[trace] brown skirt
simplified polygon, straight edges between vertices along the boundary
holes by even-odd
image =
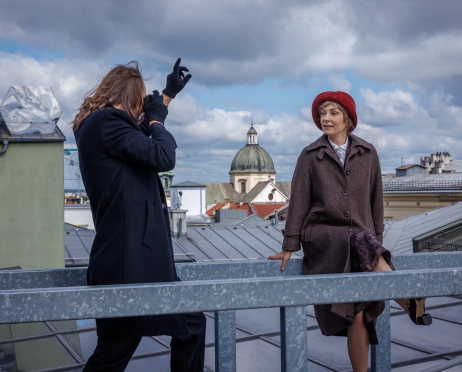
[[[372,272],[377,265],[381,255],[394,271],[395,269],[391,261],[391,253],[379,243],[374,235],[367,231],[355,229],[348,229],[348,233],[350,246],[350,250],[351,272]],[[385,307],[384,301],[374,301],[372,302],[364,302],[354,303],[354,315],[363,312],[364,319],[369,335],[370,344],[375,345],[379,344],[375,326],[377,318],[383,311]],[[347,328],[333,334],[335,336],[347,336]]]

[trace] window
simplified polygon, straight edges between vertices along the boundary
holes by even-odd
[[[167,178],[163,178],[164,184],[164,189],[168,189],[168,179]]]
[[[245,182],[241,182],[241,193],[243,194],[247,193],[246,192]]]

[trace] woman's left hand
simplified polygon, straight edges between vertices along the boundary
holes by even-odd
[[[272,256],[269,256],[268,259],[273,260],[282,260],[281,271],[284,271],[286,267],[287,263],[291,257],[292,251],[282,251],[277,254]]]

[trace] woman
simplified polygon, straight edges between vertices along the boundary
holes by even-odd
[[[301,242],[304,253],[303,263],[305,274],[321,274],[394,270],[390,252],[382,246],[383,220],[383,203],[381,170],[377,153],[372,145],[352,134],[357,125],[356,107],[353,98],[345,92],[323,92],[316,97],[312,105],[313,121],[324,134],[317,140],[304,149],[298,159],[293,179],[289,209],[285,227],[282,251],[268,258],[282,260],[282,271],[291,256],[291,252],[299,250]],[[375,328],[376,319],[384,309],[384,301],[315,306],[315,313],[321,332],[325,335],[347,336],[348,351],[354,372],[367,371],[369,344],[378,344]],[[414,323],[421,325],[430,325],[432,316],[425,314],[424,299],[397,300],[396,301],[409,315]]]
[[[179,58],[172,73],[168,75],[166,87],[161,95],[155,90],[152,95],[146,96],[143,78],[136,62],[116,66],[104,77],[96,88],[87,94],[73,123],[73,129],[79,151],[79,163],[82,177],[90,202],[96,233],[90,256],[87,279],[89,285],[101,285],[179,281],[175,269],[165,195],[157,172],[174,169],[176,142],[163,125],[168,112],[167,106],[175,95],[181,91],[192,75],[184,76],[183,71],[188,71],[185,67],[181,67]],[[171,335],[171,371],[203,371],[205,339],[205,316],[200,314],[146,316],[96,320],[98,341],[94,354],[88,359],[84,371],[124,371],[139,343],[142,336]],[[144,120],[141,127],[138,123],[144,110]]]

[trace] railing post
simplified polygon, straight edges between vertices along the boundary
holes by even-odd
[[[375,345],[371,346],[371,372],[387,372],[391,371],[391,344],[390,321],[390,301],[385,301],[385,308],[382,314],[378,317],[377,322],[376,328],[379,342],[379,345]]]
[[[307,356],[307,323],[306,306],[293,306],[280,308],[281,344],[281,372],[306,372],[308,367]]]
[[[214,320],[215,326],[215,372],[236,372],[236,321],[235,310],[231,310],[229,311],[215,311],[215,316]]]

